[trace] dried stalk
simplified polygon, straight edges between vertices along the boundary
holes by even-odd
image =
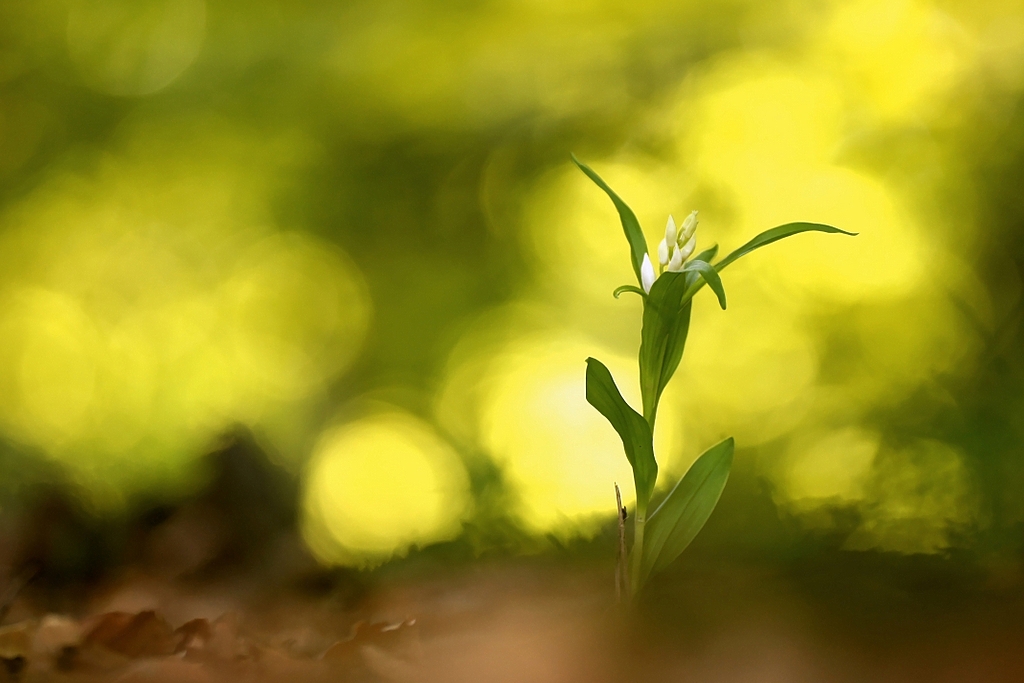
[[[615,575],[616,579],[616,598],[621,604],[624,599],[628,600],[630,595],[630,585],[628,573],[628,558],[626,550],[625,531],[625,521],[627,517],[627,510],[622,504],[620,490],[616,482],[615,487],[618,527],[618,546]]]

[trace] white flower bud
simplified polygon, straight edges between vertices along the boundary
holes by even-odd
[[[659,263],[664,267],[669,261],[669,243],[664,239],[658,244],[658,253]]]
[[[672,250],[672,256],[666,268],[667,271],[672,272],[679,272],[682,270],[684,258],[680,249],[674,246]]]
[[[641,267],[641,282],[645,292],[649,293],[652,286],[656,278],[652,263],[648,255],[645,253]]]
[[[687,216],[682,225],[682,229],[677,238],[677,243],[681,246],[686,244],[694,234],[698,224],[698,213],[695,209]]]
[[[694,250],[696,245],[696,235],[693,235],[683,246],[676,250],[676,254],[681,255],[681,258],[684,260],[690,256]]]
[[[677,230],[673,216],[670,214],[667,222],[665,234],[665,239],[668,244],[673,244],[676,242]]]

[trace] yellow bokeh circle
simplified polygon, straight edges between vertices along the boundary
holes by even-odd
[[[812,402],[819,368],[818,352],[799,311],[778,297],[741,263],[726,271],[723,276],[730,303],[726,312],[705,292],[698,293],[685,353],[674,384],[668,391],[681,393],[680,400],[686,408],[688,421],[703,443],[709,444],[732,434],[743,447],[759,444],[778,437],[792,429],[804,418]]]
[[[634,407],[640,406],[636,363],[582,337],[562,331],[549,331],[526,335],[509,343],[492,358],[483,382],[484,389],[480,409],[480,433],[484,448],[502,467],[519,500],[518,510],[523,522],[532,530],[570,535],[590,532],[614,510],[613,483],[618,483],[627,502],[635,498],[632,474],[619,437],[603,416],[587,403],[585,393],[585,359],[592,354],[609,367],[624,397]],[[660,409],[655,445],[663,470],[673,469],[680,434],[678,413],[668,404]]]
[[[19,438],[53,448],[74,437],[89,425],[97,378],[97,353],[101,340],[93,323],[72,298],[55,291],[38,288],[22,288],[13,291],[3,298],[4,315],[0,319],[0,417]]]
[[[72,61],[88,85],[100,91],[121,96],[147,95],[159,91],[174,82],[196,59],[204,42],[206,25],[206,0],[106,0],[102,2],[79,0],[71,3],[67,31],[68,50]]]
[[[370,314],[369,295],[356,267],[343,252],[300,233],[278,233],[264,239],[248,250],[239,261],[224,289],[229,324],[227,329],[234,358],[262,391],[276,397],[293,398],[307,394],[352,361],[365,334]]]
[[[428,424],[409,414],[392,408],[328,430],[320,438],[306,472],[303,498],[304,536],[316,555],[328,563],[364,565],[383,561],[412,547],[452,539],[460,533],[462,520],[469,504],[468,476],[458,455]]]

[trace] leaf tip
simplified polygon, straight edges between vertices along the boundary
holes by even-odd
[[[855,236],[859,235],[859,233],[846,230],[831,225],[827,225],[827,227],[831,228],[833,231],[850,236]]]
[[[730,436],[722,442],[725,446],[728,452],[728,458],[730,462],[730,469],[731,467],[731,463],[734,457],[735,446],[735,442],[734,437]]]
[[[647,298],[647,293],[634,285],[622,285],[614,290],[613,293],[614,298],[619,299],[622,293],[627,292],[631,292],[639,295],[644,298]]]

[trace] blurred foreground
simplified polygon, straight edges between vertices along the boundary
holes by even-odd
[[[712,682],[1017,681],[1024,673],[1019,643],[1024,634],[1024,591],[1017,566],[980,567],[971,557],[904,556],[875,552],[851,554],[826,535],[776,558],[720,541],[726,519],[716,518],[678,565],[654,580],[633,610],[616,603],[612,581],[613,529],[611,525],[590,542],[552,548],[533,559],[503,555],[481,560],[459,543],[433,547],[373,573],[321,567],[301,542],[289,504],[288,478],[268,463],[245,432],[238,432],[207,458],[213,476],[203,493],[174,507],[159,507],[104,529],[59,493],[37,499],[20,519],[5,519],[5,593],[0,604],[0,681],[460,681],[610,682],[629,678]]]
[[[634,615],[623,614],[611,597],[606,567],[553,565],[533,562],[416,572],[378,578],[353,593],[352,577],[313,589],[282,588],[246,579],[172,584],[136,572],[82,595],[71,617],[42,611],[29,597],[18,598],[10,612],[15,623],[0,630],[0,658],[11,681],[384,681],[609,682],[630,679],[750,683],[890,681],[1019,681],[1024,669],[1019,653],[1024,605],[1022,591],[992,588],[936,565],[915,567],[913,580],[895,578],[891,563],[877,557],[856,568],[845,567],[823,586],[821,563],[793,568],[712,561],[673,577],[673,583],[654,586]],[[876,576],[866,583],[860,573],[867,570]]]

